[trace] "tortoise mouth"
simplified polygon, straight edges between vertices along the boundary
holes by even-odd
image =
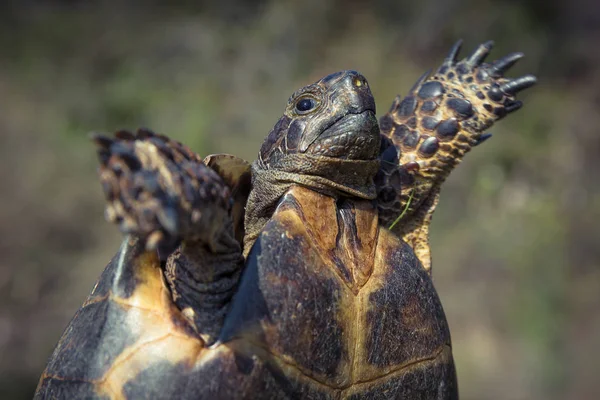
[[[360,112],[350,112],[342,116],[336,120],[320,134],[310,147],[307,152],[313,154],[346,159],[363,160],[371,160],[376,158],[378,154],[380,145],[380,134],[378,125],[374,110],[368,109]]]

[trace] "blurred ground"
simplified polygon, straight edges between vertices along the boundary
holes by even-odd
[[[336,70],[353,68],[367,75],[382,113],[397,93],[405,93],[424,70],[438,65],[455,38],[464,37],[468,49],[489,38],[496,39],[495,57],[518,50],[528,55],[511,74],[535,73],[540,84],[523,96],[525,108],[493,128],[494,137],[467,157],[445,186],[433,225],[434,277],[451,326],[462,399],[592,399],[600,397],[600,265],[600,186],[597,179],[600,172],[600,67],[600,5],[592,0],[548,1],[437,0],[364,2],[360,1],[171,1],[168,7],[157,1],[4,1],[0,7],[0,191],[0,398],[30,398],[48,356],[67,323],[118,246],[120,234],[104,220],[101,190],[96,178],[94,151],[86,136],[89,131],[147,126],[183,141],[201,154],[227,151],[251,160],[294,89]]]

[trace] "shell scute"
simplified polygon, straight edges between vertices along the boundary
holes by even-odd
[[[365,287],[368,291],[365,295],[366,306],[365,355],[368,365],[381,368],[396,367],[413,363],[415,361],[429,358],[450,342],[450,335],[443,310],[430,278],[421,265],[410,246],[389,234],[382,234],[378,249],[384,260],[372,277],[369,285]],[[376,367],[374,371],[379,372]]]
[[[306,375],[335,386],[347,384],[349,377],[348,351],[343,340],[345,333],[345,324],[339,317],[346,299],[353,295],[343,285],[335,272],[326,268],[321,259],[321,254],[312,246],[298,214],[283,210],[267,224],[250,252],[240,286],[225,324],[221,341],[226,342],[236,339],[244,340],[268,350],[277,359],[276,363],[293,364],[294,368]]]

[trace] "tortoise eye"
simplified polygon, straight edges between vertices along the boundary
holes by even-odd
[[[302,113],[308,112],[309,111],[316,107],[316,102],[314,99],[310,98],[303,98],[296,103],[296,110]]]

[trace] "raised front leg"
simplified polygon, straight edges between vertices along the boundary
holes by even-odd
[[[131,234],[143,241],[146,251],[158,254],[162,262],[163,273],[170,287],[173,301],[207,343],[212,343],[220,330],[243,265],[238,222],[243,220],[243,205],[235,205],[238,186],[244,171],[237,170],[231,165],[236,159],[230,156],[217,156],[204,160],[183,145],[164,136],[145,130],[138,130],[136,134],[125,131],[117,132],[114,138],[97,135],[93,138],[98,147],[100,162],[99,173],[107,201],[106,215],[108,220],[118,224],[123,233]],[[215,164],[213,169],[207,165]]]
[[[397,97],[388,112],[379,120],[382,135],[381,168],[376,180],[381,221],[412,246],[425,268],[430,272],[431,260],[428,239],[429,224],[438,201],[440,186],[449,174],[470,150],[491,136],[485,132],[494,122],[519,109],[523,104],[514,97],[518,92],[535,84],[536,78],[530,74],[516,79],[504,78],[504,73],[522,57],[523,53],[512,53],[492,63],[483,63],[494,43],[490,41],[481,45],[467,58],[457,62],[457,56],[461,46],[461,40],[453,47],[441,66],[433,76],[429,76],[429,72],[422,76],[404,99]]]
[[[219,247],[218,240],[224,228],[220,222],[227,218],[231,208],[230,190],[218,174],[204,164],[201,158],[186,147],[166,137],[147,130],[138,130],[136,134],[125,131],[117,131],[114,138],[98,135],[92,137],[98,148],[98,155],[100,160],[99,175],[107,201],[106,216],[108,220],[117,224],[123,233],[134,234],[144,238],[147,250],[159,249],[166,256],[183,240],[201,240],[214,251]]]

